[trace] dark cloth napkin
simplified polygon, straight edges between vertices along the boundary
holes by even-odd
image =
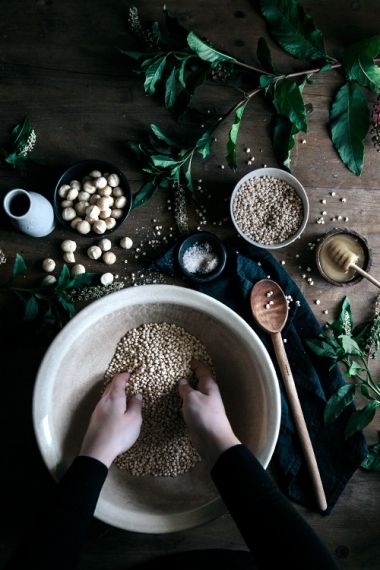
[[[367,447],[362,433],[357,433],[346,441],[344,437],[344,430],[348,417],[354,408],[352,403],[333,424],[325,425],[323,415],[326,401],[344,382],[338,367],[329,370],[331,360],[317,356],[306,346],[305,339],[315,338],[321,331],[321,327],[300,290],[288,274],[269,252],[263,249],[233,239],[225,242],[228,254],[227,266],[221,276],[210,283],[192,284],[194,288],[224,303],[245,319],[258,335],[266,347],[276,368],[280,386],[282,410],[280,432],[273,459],[279,486],[289,498],[313,510],[317,510],[310,479],[295,429],[277,364],[270,337],[255,324],[251,315],[249,298],[253,285],[259,280],[269,277],[279,283],[286,295],[291,295],[293,300],[290,304],[288,321],[281,335],[287,339],[285,347],[320,471],[327,500],[329,513],[349,480],[367,454]],[[176,260],[176,246],[174,246],[155,262],[152,268],[176,277],[182,276]]]

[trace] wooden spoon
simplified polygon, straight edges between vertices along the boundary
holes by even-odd
[[[327,508],[327,503],[317,463],[297,392],[283,343],[281,332],[288,318],[288,306],[286,298],[280,286],[272,280],[264,279],[255,284],[252,289],[250,298],[252,314],[257,324],[271,336],[277,360],[282,376],[297,432],[299,437],[301,446],[311,478],[318,504],[319,509],[324,512]]]

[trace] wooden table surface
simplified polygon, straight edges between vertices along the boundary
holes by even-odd
[[[115,47],[133,48],[133,41],[127,29],[127,5],[116,0],[64,0],[2,0],[1,4],[0,41],[0,142],[5,141],[10,128],[27,114],[37,132],[38,142],[32,157],[46,168],[36,176],[22,179],[14,170],[0,170],[0,195],[17,186],[39,191],[50,197],[53,186],[48,177],[76,161],[89,158],[100,158],[117,164],[130,180],[133,191],[138,189],[142,175],[126,154],[126,139],[144,137],[151,121],[175,134],[181,131],[160,103],[144,94],[141,78],[128,71],[126,60]],[[334,313],[346,293],[353,303],[355,320],[359,321],[366,317],[377,294],[376,288],[365,280],[348,289],[331,286],[319,276],[308,244],[333,227],[330,217],[339,214],[350,217],[346,225],[367,237],[373,254],[373,273],[380,277],[380,188],[379,184],[380,160],[368,137],[364,170],[360,178],[349,172],[340,161],[328,136],[328,108],[339,81],[338,71],[319,75],[315,82],[305,88],[305,98],[311,109],[308,134],[300,136],[307,144],[297,144],[293,154],[293,172],[305,186],[311,203],[310,221],[301,239],[276,254],[299,286],[321,322],[326,318],[322,311],[328,309],[330,318]],[[33,328],[20,323],[16,299],[1,298],[2,456],[2,517],[6,525],[0,538],[0,560],[4,562],[53,484],[38,453],[31,421],[31,399],[36,370],[47,346],[35,339]],[[329,517],[324,517],[297,507],[336,555],[344,570],[373,570],[380,565],[380,475],[357,470]],[[79,568],[130,568],[135,563],[161,553],[194,548],[220,547],[239,548],[245,546],[231,518],[227,515],[202,527],[169,535],[145,535],[122,531],[95,521]],[[249,0],[203,1],[178,0],[168,7],[186,27],[208,37],[216,46],[249,62],[254,62],[258,37],[267,35],[263,21]],[[229,221],[220,226],[213,212],[221,194],[230,192],[238,179],[252,168],[246,164],[245,147],[250,146],[256,158],[255,166],[277,166],[269,138],[270,108],[258,98],[249,108],[239,138],[239,167],[236,173],[219,167],[224,161],[227,126],[221,126],[212,157],[196,164],[196,172],[212,196],[207,228],[223,237],[234,233]],[[345,42],[369,37],[379,32],[379,0],[335,0],[315,2],[304,0],[303,4],[323,31],[329,51],[338,58]],[[111,236],[115,242],[125,234],[142,243],[148,255],[135,260],[134,252],[122,253],[121,249],[115,272],[129,282],[131,272],[144,271],[145,259],[155,258],[166,246],[164,242],[151,251],[146,242],[153,233],[156,218],[163,226],[162,235],[168,236],[175,223],[167,203],[168,195],[161,190],[146,207],[132,212],[122,227]],[[8,261],[0,267],[1,282],[7,278],[16,252],[24,253],[30,269],[28,280],[42,275],[40,264],[45,257],[61,259],[59,245],[62,239],[73,236],[58,226],[47,238],[35,239],[13,230],[2,211],[0,217],[0,246]],[[205,111],[213,105],[220,113],[228,109],[236,95],[231,91],[209,83],[199,91],[193,105]],[[93,240],[78,236],[79,259],[89,270],[104,271],[98,262],[91,262],[84,253]],[[302,69],[302,65],[271,44],[279,69]],[[156,19],[160,17],[162,3],[156,0],[138,2],[141,14]],[[311,265],[315,286],[307,286],[298,267]],[[376,441],[378,420],[365,431],[370,444]],[[321,209],[329,212],[324,226],[315,223]],[[196,214],[191,213],[191,229],[197,227]],[[189,130],[193,123],[185,118],[184,127]],[[320,200],[327,197],[327,205],[322,207]],[[336,191],[336,198],[329,196],[330,191]]]

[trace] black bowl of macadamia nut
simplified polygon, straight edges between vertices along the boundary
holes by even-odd
[[[56,216],[62,225],[81,235],[86,235],[90,237],[97,237],[111,233],[123,223],[131,210],[132,196],[129,184],[124,174],[115,166],[105,161],[99,160],[84,160],[69,167],[62,175],[57,182],[54,193],[54,207]]]

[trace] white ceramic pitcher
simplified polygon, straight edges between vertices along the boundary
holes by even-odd
[[[5,197],[3,203],[4,209],[14,227],[24,233],[34,237],[41,237],[49,234],[54,230],[55,224],[54,210],[51,204],[45,197],[40,194],[22,189],[17,188],[8,192]]]

